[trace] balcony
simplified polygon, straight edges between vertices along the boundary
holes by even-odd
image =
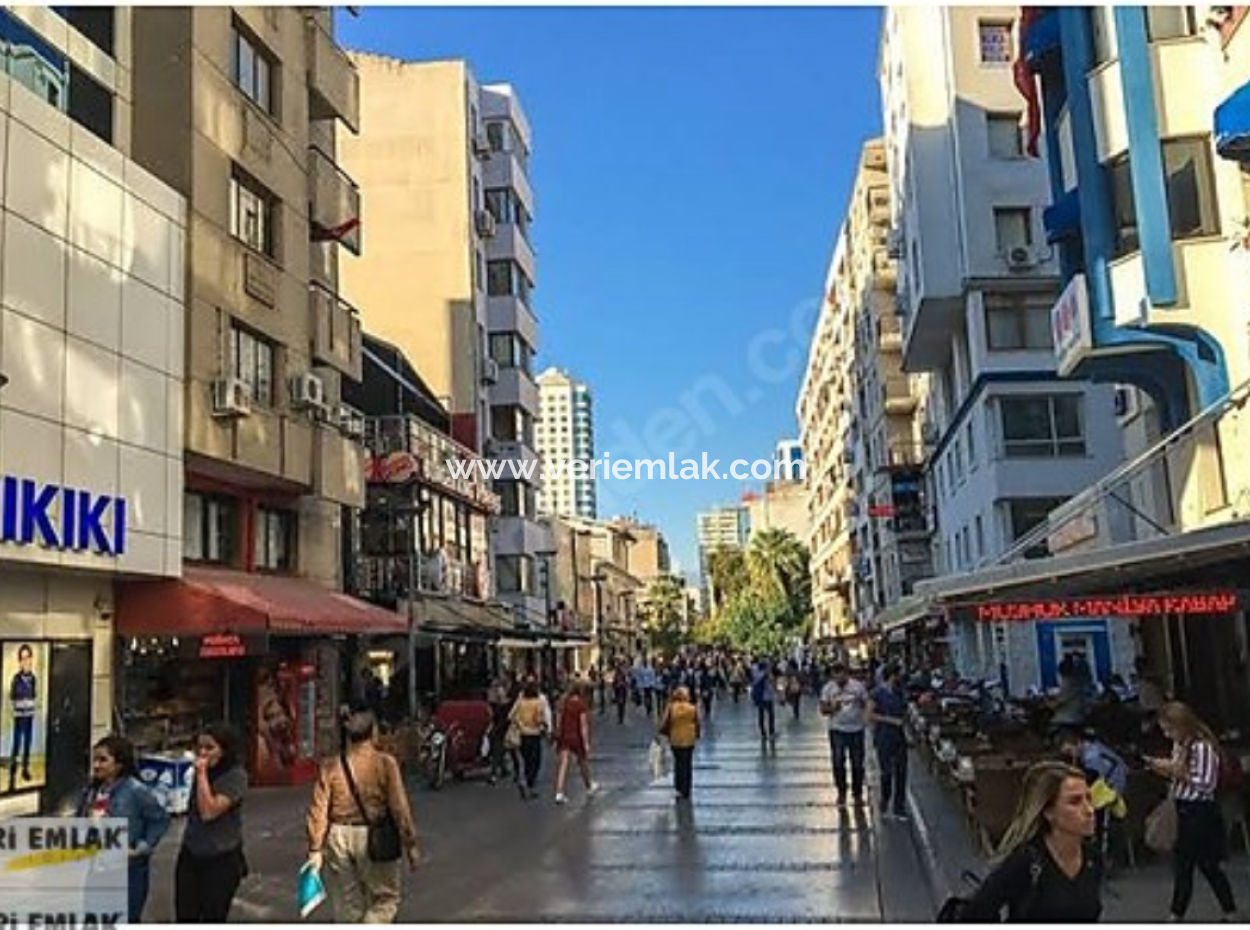
[[[362,377],[362,352],[361,323],[355,308],[326,288],[311,284],[309,292],[310,330],[313,334],[313,362],[329,365],[358,382]]]
[[[408,414],[369,418],[366,423],[365,442],[371,456],[366,471],[370,484],[403,485],[415,482],[461,499],[481,513],[499,513],[499,499],[475,464],[469,477],[454,477],[446,464],[450,458],[462,463],[477,462],[482,457],[414,416]]]
[[[878,343],[880,351],[888,353],[901,353],[903,343],[901,322],[896,315],[890,314],[880,316],[879,323]]]
[[[924,446],[920,444],[900,443],[892,443],[885,451],[885,461],[879,465],[877,471],[883,471],[902,468],[917,468],[923,465],[925,458]]]
[[[493,236],[486,241],[486,256],[489,261],[508,260],[515,261],[530,281],[536,280],[536,259],[532,246],[517,224],[510,223],[501,223]]]
[[[900,375],[887,377],[885,381],[885,409],[888,414],[899,415],[906,415],[914,412],[918,404],[918,398],[913,394],[909,378]]]
[[[885,249],[878,249],[873,254],[873,277],[877,285],[884,288],[894,288],[897,284],[897,267],[895,263],[889,256]]]
[[[482,562],[467,562],[448,558],[441,550],[422,554],[364,555],[357,558],[357,589],[362,596],[384,603],[405,601],[410,587],[414,586],[422,593],[455,596],[483,601],[488,595],[489,575]]]
[[[358,186],[325,152],[311,145],[308,151],[308,163],[311,239],[316,242],[337,242],[357,255],[361,254],[361,200]]]
[[[320,25],[309,18],[307,22],[308,38],[308,66],[309,114],[312,119],[340,119],[354,133],[359,132],[360,103],[359,77],[354,65],[344,51]]]

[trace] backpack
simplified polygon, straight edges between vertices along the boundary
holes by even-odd
[[[767,676],[760,676],[751,684],[751,699],[756,704],[760,704],[764,703],[765,691],[768,685],[768,681]]]
[[[967,896],[953,895],[945,900],[939,909],[935,918],[935,923],[970,922],[966,915],[973,899]],[[1030,882],[1029,891],[1022,912],[1027,913],[1035,898],[1043,867],[1036,850],[1030,847]],[[974,888],[981,884],[982,878],[970,871],[965,871],[962,876],[964,882]]]

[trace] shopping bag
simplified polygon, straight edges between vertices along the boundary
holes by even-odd
[[[664,778],[666,754],[663,745],[657,740],[652,742],[649,752],[649,762],[653,778],[657,780]]]
[[[326,899],[327,895],[324,883],[321,878],[319,870],[315,868],[311,862],[306,862],[300,869],[298,877],[298,904],[301,918],[305,919],[317,909]]]
[[[1178,831],[1178,817],[1175,802],[1170,798],[1158,805],[1148,816],[1145,823],[1144,840],[1148,848],[1159,853],[1170,852],[1175,847]]]

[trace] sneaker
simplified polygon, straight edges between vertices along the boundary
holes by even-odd
[[[592,782],[590,786],[588,787],[586,792],[588,796],[592,796],[599,792],[601,786],[596,782]]]
[[[896,811],[891,814],[892,819],[898,822],[907,822],[910,820],[909,816],[906,812]]]
[[[566,804],[568,799],[566,795],[562,792],[556,794],[554,801],[558,805]]]

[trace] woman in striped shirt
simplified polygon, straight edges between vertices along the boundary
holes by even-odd
[[[1150,770],[1171,780],[1171,795],[1176,804],[1178,819],[1177,841],[1174,850],[1174,884],[1170,920],[1182,921],[1192,900],[1194,868],[1202,872],[1217,898],[1226,921],[1237,921],[1236,905],[1230,883],[1220,864],[1227,855],[1227,834],[1216,796],[1219,778],[1220,754],[1218,740],[1208,726],[1185,703],[1173,702],[1161,707],[1158,717],[1161,730],[1174,744],[1170,759],[1147,759]]]

